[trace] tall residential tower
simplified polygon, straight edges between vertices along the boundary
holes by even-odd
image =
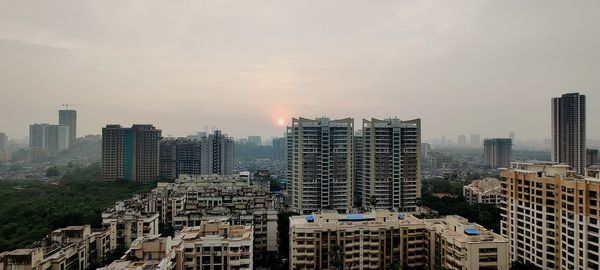
[[[69,145],[73,145],[75,142],[77,134],[77,112],[74,110],[59,110],[59,125],[63,125],[68,127],[69,137]]]
[[[293,118],[292,125],[287,128],[288,152],[288,167],[287,171],[290,182],[292,202],[292,209],[297,212],[307,214],[324,209],[333,209],[346,214],[352,205],[353,159],[353,119],[349,118],[337,120],[331,120],[327,118],[318,118],[314,120],[302,118]]]
[[[571,168],[580,174],[584,174],[586,163],[586,111],[585,96],[578,93],[568,93],[558,97],[552,98],[552,144],[553,148],[552,155],[552,162],[565,163],[571,166]]]
[[[157,129],[151,125],[134,125],[130,128],[125,128],[118,125],[107,125],[102,131],[102,165],[101,176],[102,180],[111,180],[122,179],[140,182],[149,182],[159,180],[159,144],[161,137],[161,130]]]
[[[493,138],[489,139],[484,139],[484,160],[486,166],[493,169],[503,167],[508,167],[511,160],[512,150],[512,140],[508,138]]]

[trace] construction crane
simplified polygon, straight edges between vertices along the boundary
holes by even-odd
[[[62,104],[60,105],[66,109],[64,110],[69,110],[69,107],[79,106],[81,104]]]

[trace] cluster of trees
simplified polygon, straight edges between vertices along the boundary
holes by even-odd
[[[0,233],[0,252],[24,247],[42,239],[46,235],[55,229],[73,225],[89,224],[95,227],[101,227],[101,213],[117,201],[127,198],[137,193],[149,192],[154,184],[144,185],[133,182],[106,182],[100,181],[100,164],[96,163],[88,166],[78,166],[73,164],[57,170],[63,174],[60,181],[45,181],[35,180],[13,181],[0,181]]]

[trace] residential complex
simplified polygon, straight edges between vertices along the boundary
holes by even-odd
[[[73,145],[74,144],[77,137],[77,112],[74,110],[59,110],[59,125],[63,125],[68,127],[69,135],[68,134],[68,139],[69,145]]]
[[[272,143],[273,150],[272,159],[275,161],[285,161],[286,159],[286,147],[287,149],[286,142],[286,138],[282,137],[278,138],[273,138]]]
[[[502,192],[505,199],[501,204],[501,234],[509,239],[510,247],[511,261],[516,261],[533,264],[543,269],[600,269],[600,223],[600,171],[592,169],[588,171],[587,176],[582,176],[569,169],[569,165],[548,163],[511,163],[510,167],[505,169],[501,173]]]
[[[151,125],[134,125],[130,128],[125,128],[118,125],[107,125],[102,131],[102,167],[101,176],[102,180],[113,181],[119,179],[141,182],[145,183],[155,181],[159,179],[159,144],[161,137],[161,130],[157,129]]]
[[[50,150],[59,151],[67,149],[69,146],[69,127],[62,125],[38,124],[31,124],[29,130],[29,144],[30,148],[37,150]]]
[[[348,212],[352,205],[353,163],[353,119],[349,118],[337,120],[331,120],[327,118],[318,118],[313,120],[302,118],[293,118],[292,125],[287,128],[288,147],[287,152],[288,159],[287,170],[290,194],[292,198],[292,210],[301,213],[309,213],[323,209],[334,209],[340,212]]]
[[[366,214],[340,214],[334,211],[326,211],[318,214],[290,217],[290,269],[384,269],[394,264],[403,267],[421,269],[434,269],[439,266],[451,269],[509,269],[508,246],[506,239],[460,217],[451,216],[441,219],[422,220],[410,215],[379,209]]]
[[[421,183],[421,154],[420,145],[421,141],[420,120],[401,121],[396,118],[383,120],[373,119],[363,121],[362,137],[363,141],[361,149],[357,149],[356,156],[362,156],[362,172],[358,176],[362,178],[356,182],[364,186],[360,188],[362,191],[362,205],[376,208],[393,209],[404,212],[415,212],[417,208],[417,201],[420,197]]]
[[[470,204],[490,204],[499,206],[503,199],[500,180],[493,178],[490,177],[478,180],[477,180],[468,185],[463,187],[463,195],[466,201]]]
[[[110,239],[111,247],[115,247],[119,245],[129,246],[135,240],[139,237],[158,234],[160,221],[158,213],[149,207],[147,196],[141,195],[136,195],[133,198],[117,202],[114,207],[108,209],[102,213],[102,224],[104,228],[110,231],[111,238]]]
[[[72,226],[65,228],[55,230],[43,239],[26,248],[0,253],[0,270],[14,270],[21,269],[25,270],[66,269],[84,270],[94,264],[99,262],[107,252],[113,249],[110,245],[108,231],[93,231],[88,224],[83,226]]]
[[[208,175],[212,174],[225,175],[229,175],[233,174],[233,160],[234,144],[232,138],[222,134],[219,130],[214,133],[194,140],[183,138],[162,140],[160,144],[160,178],[171,180],[175,179],[180,175]]]
[[[572,169],[582,176],[585,172],[586,160],[586,96],[578,93],[568,93],[558,97],[552,98],[552,147],[552,161],[558,163],[565,163],[571,166]]]
[[[489,139],[484,139],[484,160],[486,166],[493,169],[507,167],[511,161],[512,149],[512,143],[511,139],[507,138],[493,138]]]

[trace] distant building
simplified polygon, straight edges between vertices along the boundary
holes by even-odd
[[[552,161],[558,163],[565,163],[570,165],[572,169],[583,175],[585,171],[586,161],[586,111],[585,96],[578,93],[563,94],[561,97],[552,98],[552,142],[553,147],[552,154]]]
[[[508,269],[510,261],[508,259],[508,243],[506,239],[476,224],[470,223],[465,219],[457,216],[449,216],[443,219],[419,219],[411,215],[380,209],[365,214],[340,214],[330,211],[303,216],[291,216],[290,221],[290,269],[363,269],[386,269],[394,264],[403,268],[418,269],[436,269],[440,267],[469,270],[488,269]],[[339,263],[332,259],[332,254],[341,253]]]
[[[0,132],[0,152],[7,152],[8,150],[8,138],[5,133]]]
[[[508,167],[511,160],[512,150],[512,143],[511,139],[506,138],[495,138],[491,139],[484,139],[484,160],[487,167],[495,169],[495,168]]]
[[[499,205],[502,201],[501,185],[499,180],[495,178],[488,177],[483,179],[477,180],[468,185],[463,187],[463,195],[466,201],[470,204],[488,204]]]
[[[362,201],[362,205],[376,208],[393,209],[404,212],[417,212],[417,201],[421,196],[421,171],[420,146],[421,140],[420,119],[402,121],[396,118],[383,120],[373,119],[369,120],[363,119],[364,154],[356,153],[363,156],[363,174],[364,182]]]
[[[44,123],[42,124],[33,124],[29,126],[29,147],[33,149],[47,149],[47,133],[48,127],[51,125]]]
[[[73,145],[75,143],[77,136],[77,112],[74,110],[59,110],[59,125],[63,125],[68,127],[69,134],[68,139],[69,137],[69,145]]]
[[[502,191],[505,198],[501,204],[501,234],[509,239],[510,247],[511,261],[534,264],[542,269],[600,269],[600,259],[598,255],[600,244],[598,234],[600,230],[600,179],[599,170],[589,170],[588,176],[584,177],[569,169],[569,165],[548,163],[515,163],[501,172],[501,179]]]
[[[280,138],[273,138],[272,142],[273,152],[272,159],[275,161],[285,161],[286,159],[286,148],[287,148],[286,144],[286,140],[285,136]]]
[[[353,201],[355,207],[364,207],[363,203],[364,197],[365,187],[364,166],[363,164],[365,161],[364,157],[365,153],[365,141],[362,129],[357,131],[356,131],[353,139],[354,157],[354,177],[353,181],[354,191],[354,203]]]
[[[287,153],[288,159],[287,170],[289,183],[288,188],[291,192],[292,202],[291,208],[295,211],[301,213],[309,213],[323,209],[334,209],[340,212],[346,212],[352,207],[353,163],[353,119],[349,118],[337,120],[331,120],[327,118],[318,118],[314,120],[303,118],[294,118],[291,125],[287,129],[288,149]]]
[[[427,143],[422,143],[421,146],[421,158],[425,160],[429,157],[429,152],[433,151],[432,150],[431,144]]]
[[[472,147],[480,148],[482,146],[481,142],[481,138],[479,134],[471,134],[470,137],[470,143]]]
[[[246,141],[250,144],[257,145],[261,145],[262,141],[261,140],[261,136],[248,136],[248,141]]]
[[[30,125],[29,142],[30,148],[38,150],[42,149],[51,150],[66,150],[69,146],[69,127],[62,125],[52,125],[43,123],[45,124],[34,124]]]
[[[101,179],[110,181],[120,179],[146,183],[159,180],[159,150],[161,134],[161,130],[157,129],[151,125],[134,125],[130,128],[125,128],[118,125],[107,125],[102,131],[102,162]]]
[[[597,149],[586,149],[586,166],[597,165],[595,164],[600,164],[599,155],[599,150]]]
[[[457,140],[457,144],[462,147],[467,146],[467,142],[466,137],[465,135],[458,135]]]

